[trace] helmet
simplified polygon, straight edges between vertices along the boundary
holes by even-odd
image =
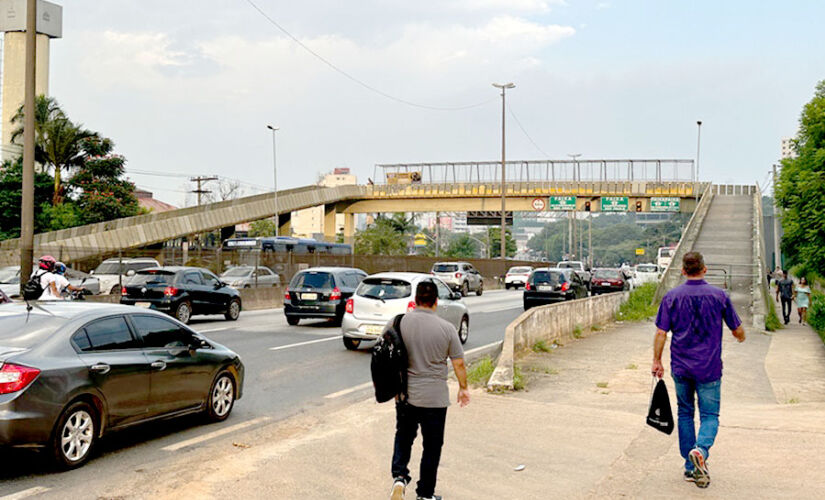
[[[66,271],[66,266],[64,263],[60,262],[56,262],[54,265],[54,272],[61,275],[65,273]]]
[[[56,262],[55,258],[49,255],[43,255],[39,260],[39,268],[45,270],[52,271]]]

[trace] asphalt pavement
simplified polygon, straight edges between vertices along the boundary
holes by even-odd
[[[98,444],[96,456],[87,465],[75,471],[56,473],[51,469],[45,454],[27,450],[4,450],[0,458],[0,500],[7,498],[21,499],[41,495],[51,496],[64,489],[88,491],[88,498],[97,498],[97,491],[111,490],[113,481],[138,473],[150,480],[152,473],[172,464],[179,466],[188,454],[217,440],[231,439],[235,435],[306,412],[336,410],[368,396],[372,388],[369,371],[369,351],[347,351],[341,339],[340,329],[323,320],[304,320],[297,326],[288,326],[281,309],[243,312],[238,322],[227,322],[221,317],[194,317],[190,326],[216,342],[226,345],[240,355],[246,367],[246,374],[243,398],[237,402],[232,414],[225,422],[205,425],[195,416],[144,425],[108,436]],[[521,291],[489,291],[480,297],[471,296],[464,299],[470,310],[470,334],[464,350],[471,353],[502,340],[506,326],[522,312]]]

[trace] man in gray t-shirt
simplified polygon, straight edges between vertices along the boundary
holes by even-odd
[[[433,499],[440,500],[434,493],[443,440],[447,408],[449,404],[449,393],[447,383],[448,368],[447,359],[451,360],[459,385],[458,401],[461,407],[468,405],[470,397],[467,385],[463,350],[455,327],[436,315],[438,292],[434,282],[428,280],[418,283],[416,290],[416,309],[403,317],[400,323],[400,332],[409,358],[407,398],[396,402],[396,431],[392,464],[393,485],[391,500],[400,500],[404,498],[406,485],[411,481],[408,468],[413,443],[419,426],[422,434],[423,446],[419,480],[416,487],[417,498],[425,500]]]
[[[781,299],[783,319],[785,324],[788,324],[790,320],[790,316],[792,309],[792,304],[794,283],[792,279],[789,278],[787,271],[783,271],[783,278],[777,282],[776,298],[777,302]]]

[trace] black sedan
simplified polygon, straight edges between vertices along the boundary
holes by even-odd
[[[244,367],[238,355],[190,330],[181,323],[158,312],[111,304],[76,302],[41,302],[28,311],[26,304],[4,304],[0,309],[0,446],[42,447],[47,449],[61,468],[77,468],[89,459],[98,440],[107,433],[151,420],[201,413],[214,421],[225,420],[242,394]]]
[[[192,315],[213,314],[223,314],[227,320],[238,320],[242,306],[240,294],[236,289],[230,287],[211,272],[202,268],[169,266],[139,270],[122,289],[120,303],[167,312],[183,323],[188,323]]]
[[[296,274],[290,282],[284,296],[284,311],[288,325],[297,325],[301,319],[310,318],[323,318],[332,320],[336,324],[340,325],[345,312],[345,305],[348,298],[352,297],[360,283],[367,275],[364,271],[355,268],[319,267],[303,270]]]
[[[593,295],[623,291],[629,289],[629,282],[622,270],[610,268],[602,268],[594,270],[591,282],[591,290]]]
[[[572,269],[544,269],[535,269],[528,278],[523,294],[523,301],[525,310],[536,306],[568,300],[573,300],[587,297],[588,293],[586,285]]]

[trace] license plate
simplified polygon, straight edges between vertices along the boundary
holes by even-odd
[[[304,300],[317,300],[319,294],[315,293],[302,293],[301,295],[301,299]]]
[[[539,285],[538,288],[539,291],[552,291],[553,287],[548,285]]]
[[[151,303],[149,302],[137,302],[134,304],[136,307],[145,308],[149,308],[151,307]]]
[[[608,282],[602,282],[601,285],[604,286],[610,286],[610,283]]]
[[[372,335],[379,335],[383,332],[384,328],[384,326],[380,325],[364,325],[364,329],[367,334]]]

